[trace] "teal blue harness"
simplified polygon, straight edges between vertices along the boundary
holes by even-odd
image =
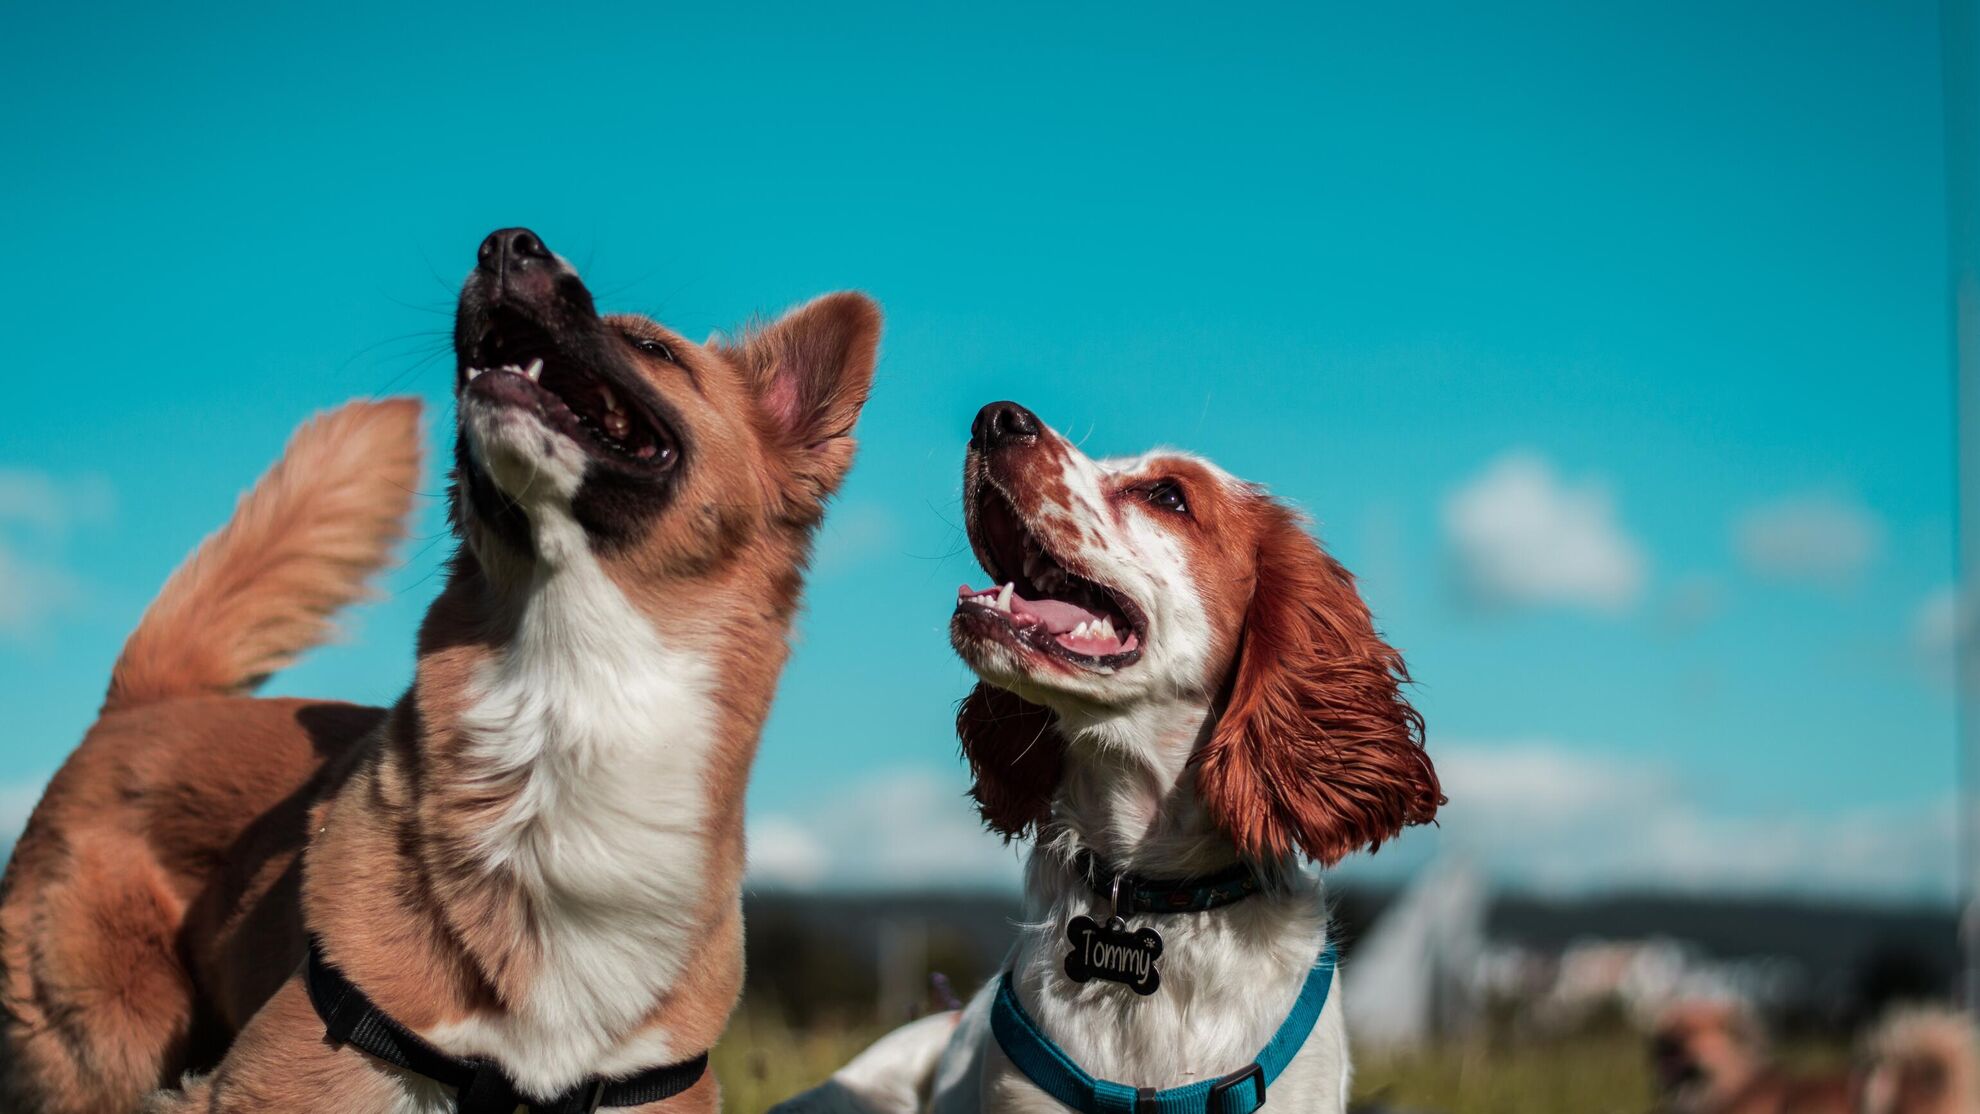
[[[1251,1065],[1219,1078],[1168,1089],[1137,1088],[1091,1077],[1046,1036],[1019,1003],[1008,971],[1000,978],[990,1017],[993,1034],[1009,1060],[1031,1081],[1056,1100],[1083,1114],[1251,1114],[1264,1105],[1266,1092],[1305,1043],[1326,1002],[1338,956],[1330,945],[1311,969],[1288,1016]]]

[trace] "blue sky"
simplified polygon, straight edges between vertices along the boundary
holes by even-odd
[[[695,336],[842,286],[871,291],[890,319],[860,462],[826,528],[802,631],[751,789],[763,884],[975,883],[1011,878],[1010,858],[972,829],[948,723],[967,681],[942,635],[955,584],[973,576],[956,509],[961,442],[978,405],[1016,397],[1100,453],[1171,443],[1199,451],[1309,508],[1409,659],[1454,803],[1445,823],[1348,870],[1387,877],[1448,851],[1521,885],[1571,889],[1643,884],[1933,897],[1951,892],[1951,424],[1939,56],[1935,4],[1459,5],[959,7],[392,5],[16,10],[0,75],[9,402],[0,435],[0,700],[10,711],[0,782],[15,817],[88,724],[120,641],[161,581],[308,413],[356,395],[411,391],[429,398],[435,448],[451,425],[445,335],[453,289],[489,228],[526,223],[580,265],[608,307],[646,311]],[[408,562],[343,641],[274,681],[270,690],[388,701],[410,676],[410,638],[446,550],[436,476]]]

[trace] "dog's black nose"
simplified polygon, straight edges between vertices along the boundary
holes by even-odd
[[[511,268],[550,261],[553,257],[539,236],[528,229],[517,227],[497,230],[484,239],[478,251],[478,265],[481,270],[498,274]]]
[[[1034,414],[1026,408],[1014,402],[1002,401],[986,405],[977,414],[972,425],[972,438],[977,447],[985,450],[1000,447],[1014,442],[1035,439],[1040,433],[1040,423]]]

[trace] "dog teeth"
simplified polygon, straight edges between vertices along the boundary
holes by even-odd
[[[497,372],[513,374],[527,378],[532,382],[539,382],[543,369],[543,360],[539,358],[531,361],[527,367],[511,364],[488,368],[472,367],[465,369],[466,379],[471,382],[486,374]]]
[[[1012,609],[1015,587],[1014,582],[1005,584],[998,588],[968,597],[966,602],[1008,613],[1015,614]]]
[[[1120,642],[1111,618],[1104,618],[1084,621],[1065,633],[1062,637],[1070,641],[1099,641]]]

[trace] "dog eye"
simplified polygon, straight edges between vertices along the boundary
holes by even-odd
[[[1181,485],[1172,480],[1160,480],[1145,487],[1145,498],[1150,504],[1172,512],[1183,514],[1190,513]]]
[[[652,338],[628,334],[627,339],[636,349],[645,354],[657,357],[670,363],[678,363],[670,347],[661,341]]]

